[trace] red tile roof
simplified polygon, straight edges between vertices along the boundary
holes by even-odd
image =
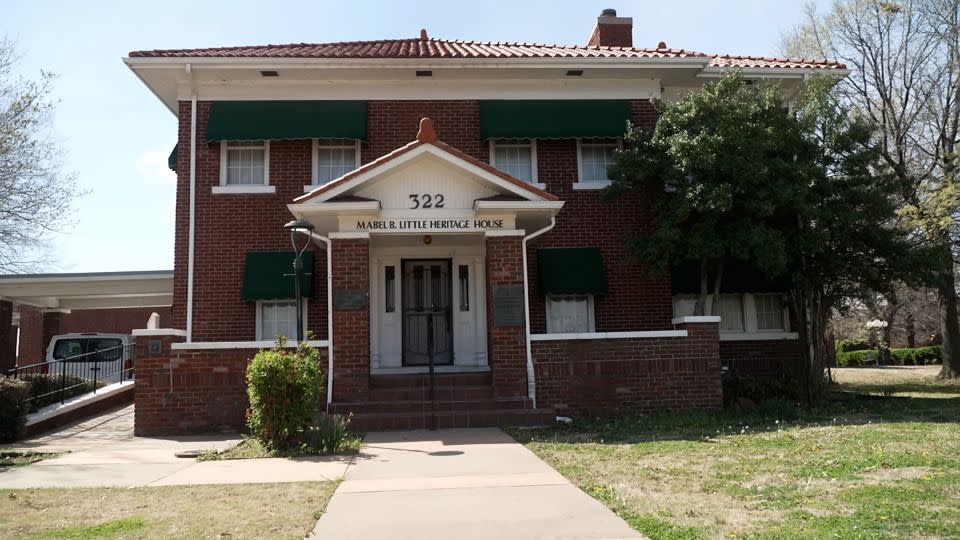
[[[755,57],[739,57],[708,55],[704,53],[664,47],[652,48],[640,48],[522,43],[484,42],[422,38],[312,44],[302,43],[298,44],[135,51],[130,52],[129,57],[172,58],[205,57],[214,58],[251,58],[384,59],[388,58],[433,59],[455,58],[459,59],[566,58],[572,59],[601,58],[651,59],[662,58],[710,58],[710,66],[826,68],[845,68],[841,63],[798,59],[793,60]]]

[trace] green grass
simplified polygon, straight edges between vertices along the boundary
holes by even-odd
[[[361,437],[350,437],[344,444],[344,449],[336,454],[320,454],[305,448],[282,451],[268,448],[255,438],[251,437],[246,437],[234,446],[222,451],[212,450],[201,455],[197,460],[204,461],[284,457],[302,457],[322,455],[353,455],[359,453],[362,441]]]
[[[515,432],[516,437],[587,492],[622,516],[633,528],[655,540],[713,538],[960,538],[960,383],[934,382],[937,367],[882,370],[858,368],[841,369],[829,400],[814,409],[793,409],[779,405],[741,417],[730,413],[621,418],[614,421],[587,421],[551,430]]]
[[[121,518],[92,526],[84,527],[68,527],[48,532],[43,535],[48,537],[62,539],[75,539],[80,540],[114,538],[131,534],[147,526],[146,521],[141,518]]]
[[[44,453],[25,451],[4,451],[0,453],[0,467],[8,467],[28,465],[45,459],[49,459],[61,455],[58,453]]]

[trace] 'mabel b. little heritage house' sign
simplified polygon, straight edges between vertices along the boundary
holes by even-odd
[[[356,220],[356,231],[405,231],[471,231],[504,229],[504,219],[486,219],[471,218],[467,219],[396,219]]]

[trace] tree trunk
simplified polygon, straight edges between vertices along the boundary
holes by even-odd
[[[916,330],[915,317],[913,313],[911,313],[906,316],[906,336],[907,344],[908,348],[916,348]]]
[[[790,374],[794,380],[797,397],[807,405],[812,405],[822,398],[824,387],[824,374],[826,366],[826,353],[825,343],[827,318],[824,307],[825,303],[821,292],[816,290],[798,290],[791,292],[791,308],[798,323],[800,347],[800,364]]]
[[[948,247],[946,259],[949,267],[942,270],[938,286],[940,321],[942,340],[942,355],[943,359],[942,368],[938,376],[939,379],[954,379],[960,377],[960,357],[958,357],[958,347],[960,347],[960,323],[957,312],[957,295],[955,283],[954,262]]]

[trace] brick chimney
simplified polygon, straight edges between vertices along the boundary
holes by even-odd
[[[632,47],[632,17],[618,17],[616,10],[607,8],[603,10],[597,19],[597,23],[592,32],[588,40],[588,46]]]

